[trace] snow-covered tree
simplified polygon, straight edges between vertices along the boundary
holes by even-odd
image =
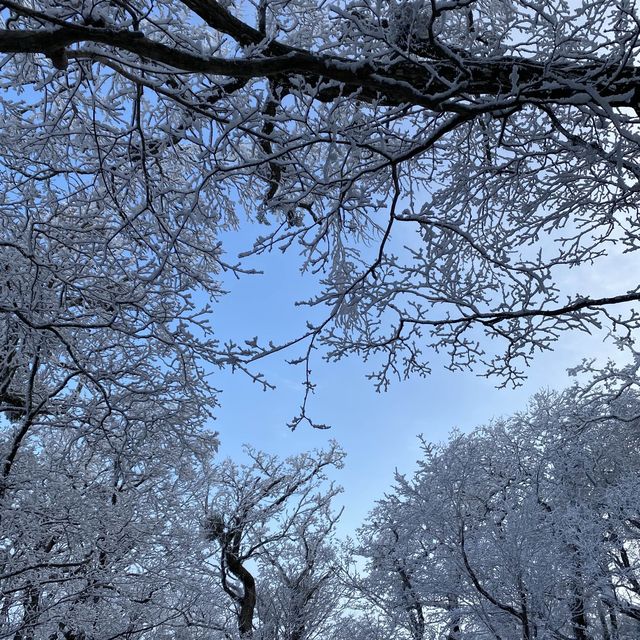
[[[328,470],[342,466],[344,454],[334,442],[327,451],[316,451],[283,459],[247,448],[248,464],[239,465],[230,460],[223,461],[216,469],[205,522],[205,535],[212,543],[211,571],[217,574],[235,612],[235,625],[241,637],[255,636],[263,640],[308,640],[326,636],[342,607],[342,588],[338,579],[338,571],[341,561],[335,537],[335,526],[340,513],[334,513],[331,502],[341,490],[326,479]]]
[[[216,435],[202,428],[214,399],[200,365],[208,346],[208,337],[193,334],[199,324],[187,291],[189,276],[158,269],[158,254],[147,250],[113,219],[107,220],[89,203],[70,203],[60,194],[74,182],[59,177],[40,190],[37,177],[30,187],[17,177],[20,171],[1,164],[6,187],[0,199],[0,453],[0,573],[2,633],[19,639],[63,637],[67,640],[140,634],[173,619],[183,623],[175,581],[184,573],[182,526],[200,515],[195,505],[205,503],[207,469],[218,445]],[[18,132],[8,130],[0,145],[10,142]]]
[[[154,432],[133,422],[117,432],[107,420],[101,429],[37,428],[20,450],[3,480],[0,507],[0,636],[17,640],[102,640],[124,636],[130,638],[152,637],[161,629],[165,637],[200,621],[198,613],[207,602],[207,622],[211,625],[216,583],[197,568],[199,528],[211,471],[211,459],[218,445],[215,435],[192,434],[185,426],[162,422]],[[13,434],[2,432],[2,445],[6,447]]]
[[[298,246],[305,270],[321,274],[322,284],[311,303],[323,308],[303,336],[291,336],[304,359],[322,342],[331,360],[355,353],[377,362],[376,384],[383,388],[392,376],[427,373],[430,346],[448,352],[452,368],[472,366],[517,381],[533,352],[550,347],[564,329],[588,329],[609,319],[621,330],[636,328],[638,318],[615,305],[639,300],[638,288],[601,298],[589,291],[559,290],[558,279],[567,267],[595,264],[615,241],[629,251],[638,249],[638,188],[639,20],[637,4],[629,0],[595,0],[586,4],[547,0],[344,0],[331,4],[294,0],[219,2],[215,0],[3,0],[0,4],[1,125],[0,148],[0,224],[3,256],[2,312],[6,325],[2,357],[10,382],[0,381],[4,404],[12,411],[58,392],[37,381],[28,393],[26,372],[13,374],[15,345],[31,330],[67,362],[60,376],[72,375],[88,354],[111,358],[92,343],[98,333],[119,331],[156,342],[146,367],[159,357],[179,368],[203,355],[211,363],[242,368],[255,377],[254,362],[285,345],[236,338],[221,346],[195,326],[200,308],[188,295],[198,288],[217,296],[216,272],[243,267],[223,261],[220,233],[248,220],[266,225],[248,254]],[[15,275],[35,284],[36,293],[16,305]],[[95,387],[102,377],[88,367]],[[34,350],[20,356],[26,368]]]
[[[600,297],[588,291],[559,289],[565,269],[596,264],[614,243],[631,252],[638,250],[640,17],[632,0],[428,0],[340,0],[332,4],[294,0],[0,0],[0,555],[3,633],[17,640],[160,635],[283,633],[306,639],[314,625],[331,625],[329,583],[333,578],[331,488],[320,492],[317,473],[341,461],[339,450],[280,462],[256,452],[248,468],[209,465],[216,441],[203,427],[218,394],[209,374],[217,367],[237,368],[267,386],[255,363],[288,347],[305,366],[306,392],[313,390],[308,359],[320,345],[329,360],[355,354],[374,364],[374,384],[384,389],[392,377],[427,373],[430,349],[448,352],[452,368],[473,367],[517,383],[534,352],[551,347],[561,331],[608,324],[629,342],[639,317],[620,304],[639,301],[639,287]],[[434,629],[452,638],[488,636],[633,638],[638,622],[635,377],[610,369],[591,388],[536,401],[530,412],[428,451],[415,479],[402,479],[362,535],[370,537],[371,571],[361,591],[377,605],[361,626],[373,635],[376,625],[419,640]],[[209,323],[209,303],[221,295],[220,274],[252,270],[225,257],[222,237],[242,225],[265,230],[248,242],[247,259],[277,248],[299,252],[301,268],[321,281],[309,304],[320,308],[305,332],[282,344],[238,335],[221,344]],[[255,578],[266,575],[263,592],[283,604],[275,614]]]
[[[379,611],[391,637],[452,640],[487,638],[570,638],[574,640],[633,639],[640,633],[639,578],[640,545],[639,450],[640,391],[635,373],[611,369],[583,386],[577,385],[562,393],[545,392],[536,396],[526,411],[464,435],[455,432],[442,446],[424,445],[424,456],[414,477],[398,476],[395,490],[377,505],[361,532],[360,553],[367,560],[368,570],[360,582],[361,598]]]

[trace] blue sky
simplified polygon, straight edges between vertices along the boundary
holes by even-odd
[[[623,359],[602,332],[591,335],[573,333],[563,336],[554,351],[539,355],[529,370],[527,382],[518,389],[496,389],[497,380],[481,378],[471,372],[448,372],[434,357],[431,377],[394,383],[387,393],[377,393],[366,377],[368,366],[354,358],[335,364],[324,364],[318,354],[312,371],[317,388],[310,406],[313,420],[331,424],[330,430],[315,430],[303,424],[293,434],[285,425],[295,415],[303,394],[301,369],[284,363],[284,358],[272,357],[261,361],[259,368],[277,388],[266,393],[242,374],[214,373],[214,385],[223,390],[216,420],[211,426],[220,432],[222,445],[220,455],[242,460],[242,444],[247,443],[271,453],[288,455],[324,445],[331,439],[336,439],[347,453],[346,467],[335,474],[335,480],[344,487],[342,502],[346,507],[341,526],[341,534],[351,533],[363,519],[374,503],[392,484],[394,471],[411,472],[419,455],[418,433],[431,441],[443,440],[454,426],[466,431],[499,416],[523,409],[529,397],[542,388],[563,388],[572,382],[565,370],[587,357]],[[256,259],[251,266],[264,270],[265,274],[225,282],[229,294],[214,308],[212,321],[219,337],[250,338],[257,334],[261,339],[278,341],[293,337],[304,329],[305,310],[294,306],[294,302],[311,292],[309,276],[300,276],[295,253],[283,256],[278,251]],[[630,266],[626,256],[612,255],[601,264],[570,271],[563,275],[565,289],[595,295],[618,293],[636,285],[636,270]],[[231,246],[236,249],[247,235],[231,237]]]

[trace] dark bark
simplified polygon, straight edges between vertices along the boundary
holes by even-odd
[[[228,530],[223,518],[218,514],[213,514],[208,518],[207,527],[207,534],[209,539],[217,541],[220,545],[220,576],[223,589],[237,605],[237,622],[240,635],[245,638],[251,637],[253,633],[253,621],[256,604],[256,584],[253,575],[246,569],[240,556],[240,548],[242,537],[242,529],[237,527],[232,530]],[[240,591],[228,583],[228,572],[242,584],[242,590]]]
[[[477,575],[471,566],[465,547],[464,524],[460,530],[460,549],[464,566],[473,585],[476,589],[486,600],[499,609],[511,615],[516,618],[522,629],[522,636],[523,640],[531,640],[531,632],[528,617],[526,611],[519,610],[508,604],[501,602],[486,589],[484,588]]]
[[[571,544],[569,548],[573,560],[574,568],[574,574],[572,578],[570,587],[571,591],[570,610],[572,631],[575,640],[590,640],[588,632],[588,621],[586,613],[586,601],[584,592],[582,570],[582,563],[580,557],[580,551],[575,545]]]
[[[381,100],[388,104],[410,104],[444,112],[478,112],[487,110],[487,105],[475,104],[468,96],[491,96],[496,99],[492,108],[507,108],[528,103],[545,103],[592,100],[596,94],[613,106],[637,107],[640,100],[640,68],[595,60],[557,64],[538,62],[507,56],[485,60],[460,52],[453,59],[435,48],[427,59],[379,64],[367,60],[348,59],[306,51],[274,41],[266,42],[254,57],[229,59],[204,56],[149,39],[142,32],[68,23],[34,12],[29,12],[57,27],[46,30],[0,30],[0,53],[40,53],[48,56],[56,67],[64,67],[72,52],[66,49],[73,44],[91,42],[126,51],[151,61],[186,72],[214,74],[237,79],[276,78],[283,88],[298,86],[297,75],[318,88],[314,95],[316,99],[331,101],[343,93],[357,92],[357,99],[364,101]],[[233,36],[240,45],[260,45],[263,35],[231,14],[217,3],[200,0],[185,0],[185,4],[215,29]]]
[[[226,549],[225,556],[226,565],[232,574],[241,581],[243,592],[237,599],[239,607],[238,616],[238,627],[241,637],[250,637],[253,632],[253,620],[256,602],[256,584],[253,575],[246,569],[233,551]]]
[[[451,614],[451,620],[449,624],[449,629],[446,640],[459,640],[461,636],[461,617],[458,611],[459,604],[457,595],[451,594],[448,597],[448,604],[447,609]]]
[[[403,595],[406,602],[406,608],[409,618],[409,623],[413,640],[423,640],[425,631],[425,621],[423,608],[422,604],[411,583],[408,573],[402,566],[398,565],[397,570],[402,582],[403,590]]]
[[[602,601],[598,600],[597,603],[597,612],[602,632],[602,640],[612,640],[606,615],[604,609]]]

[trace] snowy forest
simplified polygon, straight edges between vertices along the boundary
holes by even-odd
[[[192,0],[0,0],[0,640],[638,640],[640,636],[640,348],[640,281],[636,252],[640,247],[640,6],[633,0]],[[519,411],[466,431],[454,429],[441,443],[422,436],[416,469],[399,469],[360,526],[345,536],[339,528],[346,511],[336,473],[350,462],[338,438],[289,456],[248,444],[241,460],[221,455],[216,419],[227,373],[247,379],[259,393],[276,386],[269,363],[284,356],[299,382],[300,398],[283,430],[331,429],[314,403],[317,367],[362,361],[373,394],[413,379],[432,380],[443,370],[479,375],[508,390],[522,384],[533,361],[554,351],[562,336],[602,333],[620,356],[604,362],[589,352],[556,368],[573,367],[574,383],[564,390],[541,390]],[[222,325],[215,311],[238,282],[259,277],[271,254],[286,254],[304,285],[290,300],[307,320],[270,336],[258,315]],[[607,293],[590,287],[589,272],[607,281]],[[603,268],[616,255],[626,258],[624,271]],[[367,439],[366,423],[350,427]]]

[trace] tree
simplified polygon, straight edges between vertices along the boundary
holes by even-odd
[[[378,366],[372,375],[379,390],[395,375],[426,374],[430,348],[447,351],[451,368],[475,367],[517,383],[532,353],[550,347],[561,331],[609,324],[626,344],[637,327],[638,315],[618,305],[638,301],[640,288],[604,298],[560,287],[564,269],[596,263],[614,243],[631,252],[638,248],[639,9],[629,0],[599,0],[577,7],[553,0],[503,2],[495,0],[343,2],[330,6],[305,0],[220,3],[215,0],[0,0],[0,110],[0,388],[1,438],[0,473],[5,621],[16,640],[41,634],[94,635],[116,616],[125,625],[116,634],[152,633],[131,613],[148,595],[132,595],[149,573],[132,565],[133,551],[163,576],[158,551],[165,543],[155,486],[172,485],[181,467],[169,452],[186,446],[198,462],[213,446],[203,430],[218,395],[209,375],[216,366],[240,369],[264,387],[270,384],[254,369],[263,357],[288,348],[305,368],[306,394],[312,392],[309,359],[317,346],[333,361],[355,353]],[[426,465],[441,484],[428,507],[441,516],[428,559],[436,563],[430,573],[422,573],[419,554],[386,560],[397,582],[393,594],[404,613],[392,622],[418,639],[434,609],[449,636],[487,628],[530,637],[537,628],[563,628],[577,638],[595,624],[611,635],[632,635],[637,615],[635,507],[621,488],[611,499],[619,511],[604,511],[596,499],[611,468],[597,464],[597,490],[588,489],[582,471],[564,471],[561,494],[538,502],[516,461],[493,476],[477,457],[476,436],[457,441]],[[285,344],[235,337],[223,344],[208,322],[209,303],[222,294],[221,273],[240,275],[253,269],[225,256],[221,236],[248,222],[265,226],[244,257],[298,247],[302,269],[321,278],[321,287],[309,302],[325,312]],[[240,634],[251,634],[259,601],[243,540],[268,548],[257,532],[268,521],[269,509],[245,522],[242,503],[205,526],[222,565],[220,586],[238,606]],[[227,630],[216,594],[209,611],[201,595],[214,588],[200,537],[189,552],[200,572],[191,573],[173,547],[172,582],[144,612],[160,621],[170,608],[187,628]],[[547,537],[552,553],[525,567],[521,531],[577,530],[578,522],[585,536]],[[465,486],[454,502],[437,501],[454,486],[448,464],[507,515],[501,531]],[[278,560],[268,570],[323,581],[306,569],[325,554],[309,537],[310,547],[291,572]],[[99,528],[114,534],[136,522],[136,549],[103,544]],[[101,592],[107,569],[125,581],[116,604]],[[172,532],[195,515],[177,497]],[[520,442],[509,430],[493,434],[506,453]],[[491,583],[490,562],[506,554],[500,585]],[[556,478],[527,435],[534,467]],[[263,477],[257,479],[269,507],[284,516]],[[389,540],[414,540],[390,518]],[[433,571],[445,574],[447,593],[433,592]],[[542,610],[539,594],[554,592],[553,611]],[[137,497],[154,496],[146,515],[137,510]],[[582,491],[589,498],[584,515],[575,505]],[[584,403],[606,414],[597,395]],[[306,419],[306,397],[293,426]],[[571,459],[582,454],[561,439]],[[87,497],[96,513],[77,507]],[[57,503],[70,513],[58,521]],[[87,521],[101,525],[84,533]]]
[[[156,323],[182,332],[172,343],[217,365],[237,367],[264,382],[252,366],[273,351],[298,347],[303,363],[320,343],[333,360],[355,353],[379,364],[372,375],[379,389],[393,377],[428,372],[428,347],[448,352],[452,368],[474,367],[516,383],[534,352],[551,347],[561,331],[613,324],[625,341],[638,324],[635,314],[615,305],[639,300],[638,288],[602,299],[581,291],[563,291],[560,282],[565,268],[596,263],[614,242],[631,252],[637,250],[637,138],[639,90],[637,6],[628,0],[599,0],[588,5],[493,0],[344,2],[329,6],[300,0],[234,3],[194,0],[32,3],[0,2],[3,84],[0,176],[6,186],[0,206],[5,250],[30,269],[45,294],[58,267],[72,270],[79,255],[87,273],[73,286],[54,281],[61,317],[32,318],[25,308],[1,307],[12,326],[28,322],[50,340],[56,330],[121,326],[168,344]],[[285,345],[234,338],[224,346],[186,329],[199,315],[188,293],[200,289],[217,296],[216,272],[243,267],[223,261],[220,233],[239,224],[243,215],[267,226],[247,254],[298,246],[305,271],[322,274],[322,288],[309,302],[324,309],[324,315]],[[25,394],[14,383],[4,401],[11,412]],[[6,369],[12,371],[14,330],[7,329]],[[149,318],[142,298],[156,300]],[[100,256],[98,275],[87,256]],[[33,238],[30,245],[19,236],[24,229]],[[167,291],[171,305],[158,302]]]
[[[335,546],[335,527],[339,514],[333,513],[331,503],[340,490],[327,480],[326,471],[341,466],[345,454],[333,443],[329,450],[303,454],[282,460],[247,447],[249,464],[239,466],[228,458],[219,465],[211,490],[204,534],[215,545],[215,559],[209,562],[234,607],[237,630],[242,638],[253,637],[255,632],[261,640],[308,640],[328,629],[328,622],[336,616],[341,604],[341,588],[337,581],[339,560]]]
[[[614,368],[560,394],[548,392],[537,395],[526,411],[463,435],[455,432],[442,446],[424,445],[424,457],[412,479],[398,475],[395,491],[379,503],[362,530],[360,552],[368,562],[368,571],[359,584],[363,600],[381,611],[393,637],[421,640],[428,637],[456,640],[471,638],[548,638],[582,640],[635,638],[638,634],[639,523],[637,434],[640,411],[636,365],[619,371]]]
[[[4,478],[0,517],[0,636],[17,640],[103,640],[121,637],[133,638],[174,637],[188,628],[193,639],[203,637],[195,633],[204,620],[209,630],[220,620],[215,618],[216,584],[197,566],[199,531],[211,469],[211,458],[218,446],[215,434],[190,433],[187,427],[163,422],[155,432],[148,431],[148,424],[130,424],[118,433],[112,428],[92,431],[37,428],[27,445],[21,447],[8,476]],[[8,444],[5,431],[1,445]],[[208,604],[202,617],[203,602]]]
[[[15,640],[113,640],[120,637],[142,640],[223,640],[253,636],[262,640],[311,640],[337,631],[346,593],[339,580],[340,553],[334,530],[340,513],[332,512],[331,502],[340,490],[326,481],[326,469],[342,465],[343,454],[338,447],[281,460],[250,449],[250,465],[238,466],[229,460],[212,464],[217,442],[215,434],[174,433],[165,423],[159,433],[142,435],[131,428],[119,441],[115,433],[73,436],[56,434],[24,448],[6,490],[0,514],[2,533],[0,552],[0,635]]]
[[[268,551],[259,561],[259,582],[261,586],[257,593],[257,616],[260,621],[260,640],[307,640],[340,638],[344,621],[343,616],[350,599],[340,575],[343,566],[348,560],[341,551],[340,543],[334,532],[337,516],[323,515],[323,519],[302,528],[288,540]]]
[[[67,640],[142,634],[166,623],[181,626],[184,606],[172,598],[185,574],[179,523],[193,520],[193,503],[203,487],[184,478],[205,476],[218,442],[215,433],[203,428],[215,400],[200,363],[211,343],[206,335],[193,335],[200,322],[180,282],[187,286],[188,276],[158,270],[158,256],[147,251],[117,222],[105,218],[89,203],[71,203],[61,195],[68,186],[55,168],[39,187],[38,168],[29,187],[3,162],[1,171],[8,184],[0,205],[2,224],[0,259],[0,569],[2,632],[15,640],[63,637]],[[9,143],[14,135],[9,128],[1,144]]]

